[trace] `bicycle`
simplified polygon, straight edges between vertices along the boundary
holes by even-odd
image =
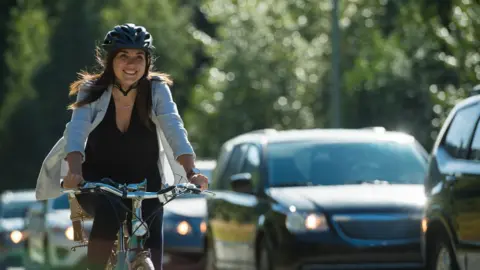
[[[132,199],[132,210],[127,210],[132,213],[131,224],[132,235],[129,234],[127,217],[123,222],[117,234],[117,239],[108,262],[106,270],[154,270],[153,264],[150,258],[149,251],[144,248],[145,239],[142,238],[149,232],[147,222],[154,215],[148,216],[146,220],[142,219],[142,213],[141,209],[142,201],[146,199],[158,199],[163,206],[174,199],[184,194],[199,194],[204,193],[214,195],[212,191],[201,191],[196,185],[189,183],[168,186],[157,192],[146,192],[146,179],[140,183],[136,184],[119,184],[108,178],[104,178],[99,182],[86,182],[79,187],[74,189],[63,189],[63,193],[77,194],[88,193],[94,193],[103,194],[107,192],[124,199]]]

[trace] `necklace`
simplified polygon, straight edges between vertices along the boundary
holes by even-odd
[[[125,96],[127,96],[129,92],[137,88],[137,87],[139,83],[139,81],[138,81],[133,84],[126,90],[125,90],[121,87],[120,83],[117,82],[117,80],[114,80],[114,86],[118,88],[121,93]]]
[[[119,100],[121,99],[117,97],[115,97],[115,94],[113,94],[113,99],[118,102],[115,102],[115,106],[120,109],[128,109],[132,107],[135,101],[133,101],[133,103],[129,105],[122,105]],[[120,92],[125,96],[127,96],[121,87],[117,84],[115,84],[115,85]],[[127,92],[127,93],[133,89],[136,89],[131,87],[130,88]]]
[[[120,108],[123,109],[127,109],[131,107],[132,107],[132,103],[131,105],[121,105]]]

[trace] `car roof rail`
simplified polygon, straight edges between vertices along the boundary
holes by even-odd
[[[386,128],[381,126],[373,126],[369,127],[364,127],[360,129],[367,129],[377,132],[386,132]]]

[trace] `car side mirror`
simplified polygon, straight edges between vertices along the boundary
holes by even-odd
[[[230,183],[232,190],[236,192],[252,194],[253,192],[252,177],[250,173],[238,173],[240,174],[235,174],[230,177]]]

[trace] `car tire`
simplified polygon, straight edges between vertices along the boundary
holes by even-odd
[[[447,237],[443,236],[437,239],[432,245],[430,249],[430,254],[427,264],[427,270],[459,270],[458,264],[457,264],[454,252],[450,242]]]
[[[263,237],[260,244],[259,249],[258,259],[257,266],[257,270],[274,270],[273,263],[272,265],[272,260],[269,247],[268,248],[267,238]]]

